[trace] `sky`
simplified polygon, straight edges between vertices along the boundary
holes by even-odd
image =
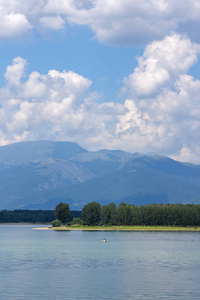
[[[200,0],[55,0],[0,0],[0,146],[23,141],[47,140],[76,142],[81,146],[89,150],[110,149],[119,149],[133,153],[156,154],[165,155],[177,160],[200,164],[200,26]]]

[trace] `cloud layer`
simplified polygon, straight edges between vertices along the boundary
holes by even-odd
[[[5,74],[6,85],[0,89],[0,145],[23,140],[52,139],[57,140],[67,140],[76,141],[83,146],[91,150],[91,144],[95,149],[104,148],[123,149],[131,152],[158,153],[168,155],[181,160],[196,162],[200,163],[200,81],[187,74],[188,70],[197,62],[200,50],[199,46],[183,36],[175,34],[158,41],[154,41],[146,47],[142,56],[138,58],[138,67],[124,79],[123,87],[121,92],[122,98],[121,102],[108,102],[102,103],[98,94],[90,91],[92,82],[88,79],[71,71],[50,70],[47,74],[41,74],[36,71],[28,75],[26,71],[27,61],[20,57],[15,58],[11,65],[7,67]],[[81,6],[81,1],[76,4]]]
[[[35,29],[43,32],[43,29],[57,31],[62,30],[70,24],[75,24],[88,26],[93,32],[98,41],[105,44],[114,45],[142,45],[157,39],[161,39],[172,32],[185,33],[194,41],[200,42],[200,38],[198,32],[200,25],[200,4],[199,0],[145,0],[138,1],[134,0],[96,0],[92,1],[86,0],[71,0],[67,1],[59,0],[55,1],[51,0],[14,0],[8,1],[4,0],[0,0],[0,26],[1,24],[0,38],[9,38],[26,33]]]

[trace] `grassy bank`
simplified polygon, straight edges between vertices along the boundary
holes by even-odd
[[[48,228],[50,227],[37,228],[35,229],[50,230],[60,231],[77,230],[98,231],[200,231],[200,227],[190,227],[162,226],[112,226],[108,227],[100,226],[62,226],[60,227],[56,227]]]

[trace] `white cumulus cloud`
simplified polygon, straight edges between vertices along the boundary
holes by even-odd
[[[102,43],[113,45],[138,45],[145,44],[153,40],[162,38],[173,31],[184,32],[186,33],[197,41],[200,41],[196,30],[200,24],[200,8],[199,1],[195,0],[143,0],[139,1],[133,0],[95,0],[91,8],[76,9],[72,10],[67,19],[73,23],[84,25],[88,25],[93,31],[97,39]]]
[[[75,141],[89,149],[98,149],[102,148],[121,149],[132,152],[157,153],[171,156],[178,159],[200,163],[200,81],[188,74],[188,70],[198,61],[199,47],[184,36],[174,34],[167,37],[162,40],[149,44],[144,51],[143,55],[138,59],[138,67],[124,81],[124,89],[128,94],[120,102],[108,101],[103,103],[97,92],[93,94],[90,90],[92,82],[87,78],[72,71],[49,70],[48,74],[40,74],[37,70],[28,75],[26,69],[27,61],[19,57],[14,59],[11,65],[7,67],[5,74],[6,83],[0,90],[0,145],[23,140],[33,140],[42,139]]]
[[[10,38],[21,35],[25,33],[32,28],[32,26],[25,15],[21,13],[16,13],[12,12],[8,13],[0,6],[0,38]]]
[[[200,127],[200,81],[187,74],[187,71],[196,63],[200,49],[196,44],[191,43],[189,39],[179,35],[172,35],[158,42],[152,42],[145,50],[143,56],[138,59],[138,66],[130,76],[125,78],[123,90],[129,92],[129,101],[127,103],[129,111],[125,115],[121,117],[119,122],[116,126],[116,132],[122,136],[133,136],[137,141],[137,135],[139,143],[143,148],[152,152],[160,151],[168,154],[176,152],[176,156],[183,160],[184,154],[187,161],[189,152],[183,149],[194,149],[192,158],[196,162],[200,161],[200,155],[195,149],[199,149]]]
[[[40,31],[40,28],[47,28],[54,31],[62,30],[70,26],[65,26],[67,23],[88,26],[93,32],[99,42],[110,45],[134,45],[132,46],[144,45],[156,39],[161,39],[172,32],[185,33],[194,41],[200,42],[198,31],[200,24],[200,5],[199,0],[143,0],[139,1],[133,0],[97,0],[93,1],[85,0],[71,0],[67,1],[61,0],[10,0],[12,1],[0,0],[0,24],[1,26],[0,37],[12,37],[23,34],[32,28]]]
[[[5,75],[5,79],[7,80],[8,84],[15,85],[21,84],[20,83],[21,79],[25,76],[25,72],[26,60],[20,57],[16,57],[18,58],[14,58],[13,61],[12,65],[8,66]]]
[[[60,72],[56,70],[51,70],[45,75],[35,71],[25,77],[26,73],[26,68],[27,61],[19,57],[13,60],[12,65],[8,66],[5,74],[6,84],[0,91],[0,123],[2,138],[0,136],[1,144],[10,143],[10,141],[18,141],[25,138],[28,139],[48,138],[59,139],[69,139],[76,134],[89,131],[92,118],[95,132],[95,125],[100,126],[92,113],[88,116],[87,108],[92,111],[91,101],[96,96],[89,93],[88,90],[91,84],[90,80],[72,71],[67,71]],[[5,138],[7,135],[7,141]]]
[[[197,56],[200,50],[200,46],[192,43],[188,38],[183,38],[179,35],[175,34],[174,35],[168,36],[162,41],[155,41],[148,45],[145,50],[143,56],[138,58],[138,68],[137,66],[132,74],[124,80],[126,88],[130,90],[132,94],[147,96],[149,96],[153,93],[157,92],[160,87],[166,86],[166,84],[174,84],[174,82],[180,74],[185,74],[196,61],[197,63]]]

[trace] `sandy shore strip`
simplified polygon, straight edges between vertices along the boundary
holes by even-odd
[[[168,226],[113,226],[109,227],[99,226],[75,226],[77,227],[69,226],[54,227],[48,226],[50,227],[37,227],[32,229],[37,230],[44,230],[63,231],[77,230],[84,231],[174,231],[195,232],[200,232],[200,227],[188,227]]]

